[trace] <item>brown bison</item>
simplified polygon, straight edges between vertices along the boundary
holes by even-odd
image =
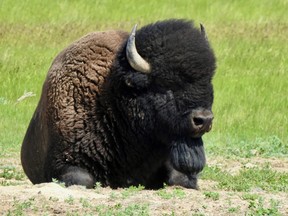
[[[201,136],[211,129],[213,115],[211,111],[213,100],[213,88],[211,83],[215,68],[215,58],[202,25],[200,30],[194,27],[192,21],[180,20],[166,20],[145,26],[136,32],[136,26],[130,35],[122,31],[112,31],[91,33],[75,42],[61,52],[53,61],[44,84],[40,100],[29,126],[22,145],[21,158],[24,171],[34,184],[51,181],[54,177],[67,186],[77,184],[92,188],[98,181],[103,186],[109,186],[114,188],[141,184],[147,188],[160,188],[165,183],[169,185],[179,185],[189,188],[197,188],[197,176],[205,164],[205,155]]]

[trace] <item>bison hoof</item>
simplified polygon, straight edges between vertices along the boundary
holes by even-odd
[[[59,178],[60,181],[64,182],[66,187],[73,185],[79,185],[86,186],[86,188],[93,188],[95,183],[93,176],[84,169],[77,167],[69,167]]]

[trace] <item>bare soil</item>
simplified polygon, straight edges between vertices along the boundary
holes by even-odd
[[[73,186],[66,188],[59,184],[53,183],[47,183],[36,185],[32,185],[30,181],[26,178],[20,180],[0,178],[1,185],[8,185],[6,186],[0,186],[0,215],[264,215],[270,213],[278,213],[275,215],[288,215],[288,194],[280,192],[276,193],[268,192],[256,188],[248,193],[261,198],[261,202],[257,199],[245,199],[244,196],[248,192],[239,192],[220,190],[216,188],[217,182],[200,179],[199,184],[201,188],[199,191],[176,187],[167,187],[162,192],[150,190],[132,191],[128,189],[121,189],[113,190],[109,188],[98,188],[89,190],[79,186]],[[222,169],[236,174],[241,168],[246,167],[263,166],[268,164],[274,169],[281,172],[288,172],[288,159],[265,159],[261,158],[243,159],[237,161],[224,159],[219,157],[208,159],[208,165],[216,165]],[[15,166],[17,170],[21,171],[20,161],[14,157],[5,157],[0,159],[0,166],[6,165]],[[276,207],[271,204],[272,199],[274,203],[278,203]],[[213,193],[220,196],[213,199]],[[211,197],[208,193],[212,193]]]

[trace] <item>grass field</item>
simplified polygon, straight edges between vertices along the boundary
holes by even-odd
[[[40,96],[42,85],[49,67],[54,57],[65,47],[78,38],[92,31],[115,29],[123,29],[129,31],[136,22],[140,26],[159,20],[170,18],[178,18],[193,19],[196,26],[200,23],[204,24],[217,58],[217,72],[214,80],[215,100],[213,108],[215,119],[212,132],[204,136],[208,157],[218,157],[237,160],[244,158],[272,158],[285,159],[288,155],[288,53],[288,0],[258,0],[250,1],[246,0],[232,1],[218,0],[214,1],[206,0],[157,0],[121,1],[117,0],[93,1],[76,0],[51,1],[29,0],[0,0],[0,157],[5,158],[5,162],[1,161],[0,170],[2,177],[5,173],[3,168],[11,155],[19,155],[20,146],[26,130]],[[264,172],[262,168],[256,169],[247,174],[256,179],[239,189],[232,189],[229,183],[238,181],[236,177],[227,177],[227,182],[221,182],[220,176],[229,176],[229,172],[224,171],[212,166],[204,171],[203,178],[220,182],[220,186],[225,190],[247,191],[251,187],[256,186],[268,191],[287,192],[287,166],[285,172],[275,174],[270,168]],[[277,181],[268,181],[258,185],[259,181],[269,172]],[[31,92],[36,95],[20,101],[16,101],[27,92]],[[247,177],[244,170],[239,176],[240,180]],[[266,183],[273,186],[268,189]],[[208,193],[207,197],[214,196]]]

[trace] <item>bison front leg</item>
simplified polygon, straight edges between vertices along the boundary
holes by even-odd
[[[170,160],[168,164],[167,164],[169,172],[169,177],[167,183],[170,185],[179,185],[188,188],[198,189],[197,181],[198,173],[202,171],[204,167],[206,162],[204,149],[202,139],[200,138],[195,139],[191,138],[183,139],[175,141],[172,146],[170,154]]]
[[[86,186],[86,188],[93,188],[95,184],[95,180],[93,176],[86,170],[82,168],[74,166],[69,166],[68,168],[64,169],[64,170],[59,176],[57,179],[62,182],[64,182],[66,187],[73,185],[79,185]]]

